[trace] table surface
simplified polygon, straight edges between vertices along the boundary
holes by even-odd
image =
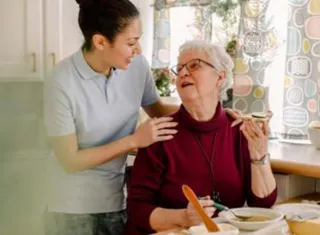
[[[269,142],[269,150],[271,157],[271,165],[274,172],[281,173],[293,174],[310,177],[320,178],[320,151],[311,145],[305,144],[296,144],[282,143],[274,140]]]

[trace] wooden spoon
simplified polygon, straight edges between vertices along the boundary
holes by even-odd
[[[219,230],[219,228],[217,224],[207,215],[202,207],[199,202],[196,195],[190,187],[186,185],[182,185],[182,189],[185,196],[188,200],[194,207],[199,216],[201,217],[209,233],[210,232],[218,232]]]

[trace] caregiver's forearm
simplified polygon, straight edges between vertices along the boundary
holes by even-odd
[[[150,221],[150,225],[154,230],[159,231],[167,230],[172,229],[178,227],[188,227],[187,222],[185,209],[167,209],[158,207],[152,211],[149,221]]]
[[[251,176],[252,190],[253,192],[257,197],[264,198],[268,196],[273,192],[276,187],[276,182],[269,162],[265,164],[251,164]]]

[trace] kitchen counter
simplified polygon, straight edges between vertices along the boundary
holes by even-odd
[[[311,145],[305,144],[307,145],[297,144],[282,143],[275,140],[269,140],[269,150],[271,157],[271,162],[272,170],[276,173],[282,173],[299,175],[309,177],[320,178],[320,150],[318,150]],[[128,166],[132,166],[134,163],[134,159],[137,151],[131,151],[128,160]]]
[[[299,175],[309,177],[320,178],[320,151],[311,145],[305,144],[295,144],[283,143],[273,140],[269,142],[269,150],[271,157],[271,164],[272,168],[275,173],[283,173]]]

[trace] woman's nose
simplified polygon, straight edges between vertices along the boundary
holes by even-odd
[[[138,41],[137,46],[135,49],[135,52],[134,50],[135,55],[140,54],[141,54],[142,50],[141,49],[140,43]]]
[[[180,71],[178,75],[178,76],[183,77],[190,75],[189,74],[189,72],[187,68],[186,67],[185,65]]]

